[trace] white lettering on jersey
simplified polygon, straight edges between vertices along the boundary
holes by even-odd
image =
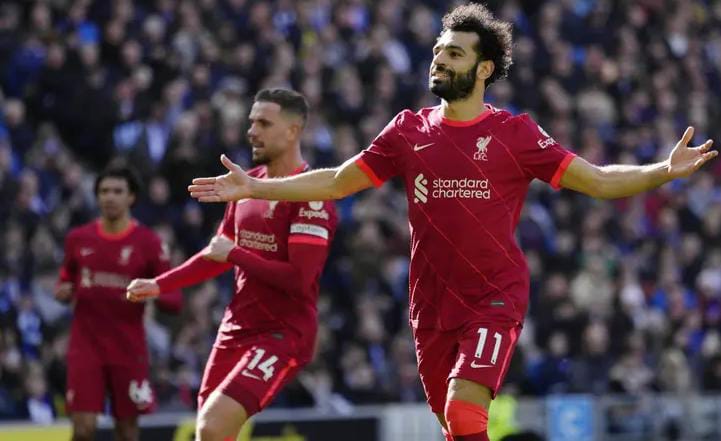
[[[537,143],[541,149],[545,149],[552,145],[556,143],[555,139],[551,137],[550,136],[539,124],[538,126],[537,126],[540,132],[546,139],[542,140],[538,140]]]
[[[301,207],[298,213],[299,217],[303,217],[309,219],[319,218],[321,219],[328,220],[329,218],[329,213],[325,210],[307,210]]]
[[[489,179],[471,179],[467,178],[459,179],[447,179],[435,178],[431,183],[431,190],[427,187],[428,182],[422,173],[415,178],[414,203],[427,203],[429,197],[436,199],[481,199],[490,200],[491,196],[490,183]]]
[[[318,237],[325,239],[329,238],[328,230],[324,227],[316,225],[310,224],[303,224],[298,223],[290,225],[290,234],[305,234]]]
[[[236,237],[237,246],[242,246],[248,248],[256,249],[264,251],[277,252],[278,250],[278,245],[274,234],[268,234],[242,229],[237,232]]]

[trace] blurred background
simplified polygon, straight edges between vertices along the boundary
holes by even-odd
[[[71,310],[52,299],[66,231],[96,216],[92,184],[96,173],[115,156],[127,157],[142,173],[146,190],[134,208],[135,218],[156,229],[169,244],[176,265],[205,245],[222,215],[222,205],[200,205],[187,198],[186,186],[192,177],[220,174],[219,154],[225,152],[245,167],[252,166],[245,134],[252,96],[263,87],[290,87],[304,93],[312,108],[303,143],[304,156],[314,168],[335,165],[361,151],[398,111],[437,104],[427,90],[427,71],[442,15],[456,3],[443,1],[289,0],[3,0],[0,5],[0,254],[0,420],[49,424],[64,417],[65,356]],[[531,428],[554,439],[720,439],[721,342],[721,161],[716,160],[689,180],[674,182],[639,197],[606,202],[533,184],[518,227],[518,239],[527,253],[532,277],[530,311],[504,389],[508,406],[507,431]],[[509,78],[488,89],[487,101],[514,113],[529,112],[555,139],[592,162],[636,164],[664,160],[687,125],[696,127],[696,144],[708,138],[721,142],[721,0],[571,0],[539,1],[487,1],[497,16],[514,23],[514,61]],[[407,320],[408,234],[405,196],[398,181],[338,202],[341,224],[321,283],[319,347],[316,359],[272,405],[278,408],[310,408],[329,415],[352,415],[362,405],[409,403],[396,409],[419,409],[423,418],[434,418],[424,407]],[[146,322],[160,415],[193,413],[202,371],[231,289],[230,275],[186,291],[185,307],[180,317],[164,316],[149,308]],[[576,408],[560,427],[579,427],[576,437],[553,436],[554,418]]]

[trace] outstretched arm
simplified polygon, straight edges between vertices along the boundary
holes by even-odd
[[[562,187],[578,191],[593,197],[605,199],[611,199],[631,196],[657,187],[671,180],[689,176],[718,154],[718,150],[709,151],[713,142],[709,140],[697,147],[689,147],[688,144],[693,136],[693,128],[689,127],[674,148],[667,160],[659,163],[639,166],[635,165],[620,165],[596,166],[578,157],[573,160],[563,175],[560,182]]]
[[[228,170],[228,173],[214,177],[196,178],[188,188],[192,197],[202,202],[219,202],[232,201],[250,198],[254,199],[300,201],[308,201],[338,199],[372,186],[374,182],[355,164],[355,158],[350,159],[340,166],[335,168],[317,170],[289,177],[269,179],[256,179],[248,176],[238,165],[222,154],[221,161]]]

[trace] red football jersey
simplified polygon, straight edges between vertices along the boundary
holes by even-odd
[[[98,220],[71,230],[65,239],[65,256],[60,275],[60,282],[73,282],[74,306],[68,357],[82,357],[90,351],[98,356],[104,362],[110,364],[127,364],[148,363],[148,357],[143,320],[145,304],[126,301],[126,287],[133,278],[151,278],[169,269],[168,252],[156,234],[150,229],[134,221],[124,232],[112,235],[103,231]],[[159,301],[174,299],[170,302],[180,304],[180,292],[165,294]]]
[[[289,261],[289,247],[295,244],[322,247],[323,261],[316,267],[305,269],[314,273],[309,275],[313,283],[307,285],[299,284],[290,292],[265,282],[261,278],[251,276],[240,266],[235,266],[236,292],[226,310],[218,332],[216,346],[232,346],[235,339],[247,337],[249,332],[262,332],[270,330],[290,329],[296,333],[304,356],[310,357],[317,332],[317,301],[320,277],[325,259],[337,225],[337,216],[333,202],[296,202],[257,200],[252,199],[228,203],[223,221],[218,232],[234,240],[237,246],[264,259],[285,262]],[[266,178],[266,166],[260,166],[248,171],[251,177]]]
[[[421,109],[417,114],[407,110],[398,114],[355,162],[378,185],[399,174],[406,184],[411,235],[410,294],[410,315],[412,327],[420,328],[453,329],[474,318],[522,321],[527,308],[529,291],[529,274],[525,258],[515,240],[514,233],[530,182],[536,177],[558,188],[561,176],[575,155],[566,150],[547,134],[526,114],[517,116],[489,106],[476,120],[461,122],[444,119],[439,106]]]

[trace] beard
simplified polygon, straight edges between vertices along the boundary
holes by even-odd
[[[440,79],[435,82],[429,78],[429,89],[433,94],[446,101],[451,102],[467,98],[475,90],[476,76],[476,71],[481,61],[477,61],[468,71],[459,74],[452,70],[446,68],[438,67],[436,70],[437,73],[446,73],[447,79]]]
[[[252,160],[255,165],[265,165],[272,161],[271,160],[265,152],[253,152],[252,155]]]

